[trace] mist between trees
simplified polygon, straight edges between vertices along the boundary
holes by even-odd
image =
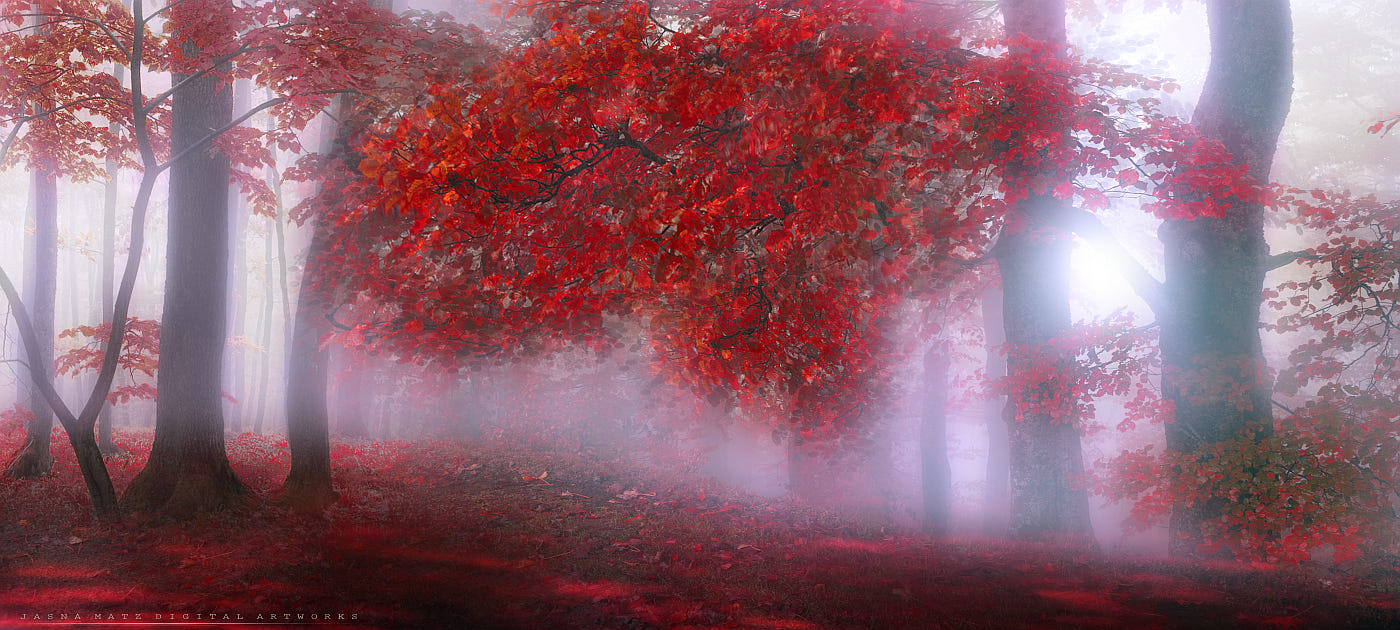
[[[228,462],[226,434],[285,433],[292,464],[279,500],[311,513],[337,502],[330,442],[484,436],[707,474],[763,494],[858,510],[902,527],[1273,561],[1378,562],[1396,553],[1395,483],[1400,472],[1393,314],[1397,298],[1394,52],[1396,9],[1376,3],[1210,0],[1201,7],[1017,1],[925,3],[841,1],[393,6],[387,2],[189,0],[169,5],[0,1],[0,122],[6,225],[2,283],[8,302],[4,428],[27,436],[6,474],[37,477],[52,467],[52,435],[68,437],[97,515],[108,521],[136,512],[185,518],[247,504],[248,492]],[[150,460],[127,488],[115,488],[103,461],[121,454],[112,425],[153,430]]]

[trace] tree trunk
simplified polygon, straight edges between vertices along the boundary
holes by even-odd
[[[93,430],[95,424],[83,422],[79,430],[69,433],[70,444],[74,450],[85,484],[93,501],[96,513],[105,518],[117,514],[118,501],[115,490],[103,459],[103,454]]]
[[[52,370],[54,355],[57,260],[57,174],[53,169],[40,167],[32,173],[34,231],[32,256],[26,262],[25,301],[32,310],[32,320],[38,345],[37,354],[42,369]],[[51,406],[39,388],[30,386],[27,404],[33,415],[27,424],[24,443],[7,465],[6,474],[18,478],[32,478],[48,474],[52,470],[51,438],[54,416]]]
[[[269,225],[268,233],[264,235],[263,306],[259,321],[259,344],[261,351],[258,361],[258,376],[255,420],[252,429],[256,433],[262,433],[266,411],[270,378],[272,347],[273,288],[272,273],[273,264],[272,229]],[[277,217],[274,221],[281,221]]]
[[[229,249],[231,260],[228,271],[232,293],[227,316],[229,323],[229,341],[225,358],[226,391],[233,399],[226,401],[227,426],[235,433],[244,430],[246,421],[245,362],[246,351],[245,328],[248,286],[245,242],[250,212],[242,191],[236,186],[228,186],[228,197],[230,224],[229,231]],[[238,80],[234,87],[233,111],[242,112],[250,108],[251,86],[248,80]]]
[[[808,484],[809,478],[809,467],[811,466],[804,442],[794,422],[791,435],[787,438],[786,446],[788,481],[788,495],[794,499],[807,498],[811,489]]]
[[[1012,396],[1004,407],[1003,418],[1008,427],[1012,534],[1020,538],[1032,539],[1063,538],[1092,540],[1087,490],[1075,483],[1084,473],[1080,440],[1074,417],[1063,410],[1030,408],[1017,420],[1019,402]],[[1006,338],[1011,346],[1021,348],[1041,347],[1069,328],[1068,276],[1071,241],[1067,233],[1058,232],[1047,226],[1057,200],[1047,196],[1036,196],[1018,205],[1016,210],[1025,221],[1026,228],[1003,234],[997,247],[997,258],[1004,291],[1003,313]],[[1042,368],[1012,354],[1007,363],[1008,374],[1016,375]]]
[[[949,348],[938,342],[926,352],[924,359],[924,384],[920,434],[920,455],[922,462],[922,490],[925,525],[929,532],[936,535],[946,534],[949,529],[952,503],[952,475],[948,452],[947,420],[948,381],[950,365]]]
[[[319,340],[326,324],[332,296],[318,289],[316,281],[334,272],[323,259],[329,237],[320,217],[313,217],[313,236],[306,258],[295,318],[288,333],[288,388],[286,394],[288,438],[292,461],[290,471],[283,488],[283,500],[299,509],[320,510],[338,499],[332,487],[329,458],[329,418],[327,400],[329,358],[327,352],[319,347]],[[341,95],[335,105],[337,115],[324,139],[330,143],[322,153],[349,159],[353,137],[362,123],[343,120],[352,113],[354,102],[349,95]],[[394,0],[370,0],[370,7],[390,10]]]
[[[316,280],[326,271],[323,261],[327,243],[327,234],[319,218],[314,218],[313,237],[307,256],[304,275],[299,290],[288,362],[288,380],[286,406],[291,467],[282,490],[285,503],[310,511],[320,510],[335,502],[337,495],[332,488],[330,475],[327,394],[329,371],[327,352],[320,347],[319,340],[324,332],[328,299]]]
[[[1259,438],[1272,432],[1271,394],[1258,326],[1268,248],[1264,235],[1264,206],[1232,200],[1225,217],[1165,221],[1158,232],[1165,251],[1164,313],[1159,314],[1164,365],[1163,392],[1175,407],[1174,421],[1166,425],[1167,448],[1180,453],[1195,453],[1204,446],[1232,439],[1251,428]],[[1208,3],[1212,57],[1204,89],[1192,121],[1201,134],[1222,142],[1237,163],[1245,165],[1256,180],[1267,184],[1278,137],[1289,108],[1292,80],[1292,45],[1291,20],[1287,0],[1214,0]],[[1193,555],[1202,540],[1201,523],[1219,517],[1225,506],[1218,501],[1176,506],[1172,514],[1170,550],[1173,555]]]
[[[367,417],[373,405],[374,393],[374,378],[364,358],[357,359],[346,357],[347,352],[340,352],[339,368],[347,372],[339,384],[335,398],[341,403],[337,422],[337,433],[349,438],[363,439],[370,437]]]
[[[102,223],[101,260],[101,312],[104,319],[111,314],[114,306],[114,287],[116,243],[116,214],[117,198],[119,190],[117,180],[119,169],[115,160],[109,158],[104,166],[108,178],[104,188]],[[124,452],[114,441],[112,435],[112,427],[113,411],[110,403],[104,403],[98,418],[98,430],[97,441],[103,455],[118,455]],[[113,75],[119,85],[123,83],[124,67],[117,64],[113,70]],[[109,127],[111,133],[115,136],[119,127],[113,122]],[[105,353],[106,343],[101,346]]]
[[[988,453],[986,465],[986,483],[984,501],[984,527],[987,534],[996,536],[1005,535],[1009,524],[1010,496],[1009,432],[1003,413],[1007,401],[1004,396],[992,396],[985,403],[982,414],[987,424],[988,438]],[[1001,288],[990,287],[983,291],[982,306],[987,379],[997,380],[1006,376],[1006,360],[1001,347],[1006,341],[1002,321],[1003,302]]]
[[[222,405],[222,358],[225,342],[228,289],[228,159],[217,151],[201,149],[192,151],[172,165],[170,175],[166,279],[159,360],[155,435],[149,460],[129,488],[123,500],[130,508],[182,518],[201,512],[223,510],[241,502],[247,493],[226,459]],[[177,153],[202,141],[212,132],[228,124],[232,116],[232,93],[212,72],[186,84],[172,97],[172,150]],[[175,75],[177,83],[186,77]]]
[[[1062,539],[1093,542],[1087,490],[1076,485],[1084,470],[1076,419],[1054,410],[1032,409],[1018,420],[1017,409],[1025,403],[1010,397],[1003,416],[1008,426],[1012,534],[1022,539]],[[1068,279],[1071,235],[1053,225],[1057,201],[1049,195],[1032,193],[1016,204],[995,249],[1004,294],[1003,321],[1006,339],[1014,347],[1026,349],[1041,348],[1070,327]],[[1066,44],[1065,11],[1063,0],[1004,0],[1001,5],[1008,35],[1023,35],[1037,41],[1060,45]],[[1032,377],[1035,367],[1013,357],[1007,362],[1008,375]],[[1044,180],[1055,175],[1013,164],[1009,167],[1028,180]],[[1042,182],[1047,189],[1053,189],[1057,182]]]
[[[283,501],[299,509],[315,512],[335,502],[338,496],[332,488],[329,458],[329,413],[327,399],[329,380],[329,353],[320,344],[320,339],[327,331],[327,320],[332,298],[323,282],[332,272],[324,260],[329,236],[321,217],[312,217],[312,239],[307,252],[288,349],[286,407],[291,466],[282,491]],[[348,151],[351,126],[347,124],[332,124],[325,137],[324,153],[335,156]],[[351,110],[349,100],[343,96],[335,107],[342,114]]]

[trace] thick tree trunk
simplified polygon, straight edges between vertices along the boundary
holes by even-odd
[[[950,367],[950,359],[948,348],[941,344],[936,344],[927,351],[924,358],[924,384],[920,431],[920,452],[922,475],[921,479],[925,526],[931,534],[940,535],[948,533],[952,506],[952,475],[948,452],[947,427],[948,380]]]
[[[57,260],[57,173],[50,169],[39,168],[32,173],[34,233],[32,255],[26,263],[25,301],[31,310],[34,329],[39,345],[37,354],[41,369],[52,370],[54,354]],[[28,406],[33,415],[27,424],[24,443],[7,465],[5,474],[19,478],[31,478],[48,474],[52,467],[51,441],[54,413],[46,398],[36,386],[29,388]]]
[[[156,431],[149,460],[129,488],[122,502],[134,509],[183,518],[199,512],[224,510],[241,502],[247,493],[226,459],[222,402],[222,358],[225,342],[228,289],[228,159],[214,150],[198,149],[187,154],[171,167],[166,278],[158,372]],[[194,79],[173,95],[171,147],[177,153],[200,142],[232,119],[232,93],[212,74]]]
[[[1225,217],[1164,221],[1159,234],[1165,249],[1165,309],[1159,314],[1164,365],[1163,392],[1175,407],[1174,421],[1165,426],[1169,450],[1192,454],[1205,446],[1234,438],[1251,428],[1258,438],[1272,432],[1271,394],[1258,326],[1268,248],[1264,235],[1264,206],[1233,201]],[[1192,122],[1203,135],[1220,141],[1257,181],[1267,184],[1279,134],[1288,111],[1292,84],[1292,45],[1291,20],[1287,0],[1212,0],[1208,5],[1212,59],[1205,86]],[[1219,516],[1225,505],[1209,502],[1175,506],[1172,516],[1170,550],[1174,555],[1192,555],[1202,541],[1201,523]]]
[[[1078,419],[1056,410],[1032,409],[1019,420],[1017,410],[1024,402],[1009,398],[1003,415],[1008,426],[1012,534],[1020,538],[1072,540],[1093,543],[1087,491],[1076,483],[1084,471],[1080,441],[1076,423]],[[1025,349],[1042,347],[1070,327],[1068,279],[1071,235],[1055,226],[1054,215],[1059,201],[1047,195],[1033,193],[1013,206],[1012,215],[998,242],[995,253],[1003,288],[1003,325],[1008,344]],[[1037,41],[1060,45],[1066,44],[1065,11],[1063,0],[1004,0],[1001,5],[1008,35],[1023,35]],[[1051,190],[1057,182],[1044,182],[1053,175],[1012,164],[1011,169],[1021,169],[1020,177],[1041,182]],[[1036,368],[1012,357],[1007,366],[1009,375],[1035,377],[1027,372]]]
[[[986,481],[984,501],[984,528],[987,534],[998,536],[1005,534],[1009,525],[1010,495],[1009,430],[1003,414],[1007,402],[1005,396],[992,396],[985,403],[982,414],[987,424],[988,440],[988,453],[986,465]],[[1000,347],[1006,342],[1003,326],[1003,302],[1001,288],[990,287],[983,291],[982,306],[987,379],[1000,379],[1006,376],[1006,359]]]
[[[1031,408],[1018,420],[1018,407],[1024,404],[1010,397],[1002,415],[1009,429],[1009,454],[1012,534],[1025,539],[1092,539],[1087,490],[1076,483],[1084,472],[1080,440],[1074,419],[1067,411]],[[1069,235],[1048,226],[1057,200],[1047,196],[1035,196],[1016,207],[1026,226],[1003,234],[997,247],[997,260],[1002,278],[1004,324],[1007,341],[1012,347],[1031,348],[1042,346],[1069,328],[1068,276],[1071,241]],[[1006,363],[1009,375],[1025,374],[1040,367],[1012,355]]]

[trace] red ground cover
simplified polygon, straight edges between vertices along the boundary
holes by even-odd
[[[333,455],[341,501],[322,516],[303,516],[281,509],[270,499],[288,464],[285,440],[244,434],[228,441],[233,464],[251,490],[247,508],[186,523],[163,523],[132,516],[110,527],[97,524],[87,513],[87,500],[70,452],[56,446],[56,474],[37,481],[0,479],[0,627],[113,626],[287,627],[538,628],[1363,628],[1400,627],[1395,584],[1368,584],[1359,577],[1316,568],[1237,566],[1118,560],[1083,551],[985,540],[927,538],[864,521],[753,497],[703,480],[485,440],[431,441],[337,445]],[[138,472],[150,444],[150,432],[118,431],[118,442],[135,455],[108,461],[119,490]],[[13,452],[19,436],[0,436],[0,452]]]

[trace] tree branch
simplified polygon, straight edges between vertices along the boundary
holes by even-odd
[[[1321,260],[1322,256],[1304,251],[1291,251],[1269,256],[1265,261],[1265,271],[1271,271],[1288,265],[1298,260]]]
[[[27,359],[27,366],[30,379],[47,401],[66,431],[73,433],[78,431],[77,419],[56,391],[51,373],[52,365],[45,365],[40,356],[39,347],[40,342],[27,309],[6,272],[0,267],[0,288],[12,306],[10,313],[17,323]]]

